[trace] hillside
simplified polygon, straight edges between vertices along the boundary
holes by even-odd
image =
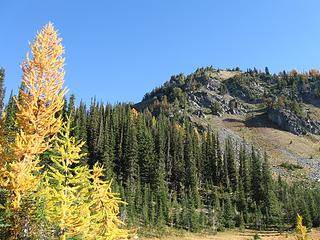
[[[187,76],[181,74],[172,76],[163,86],[156,88],[151,92],[146,94],[141,102],[135,105],[140,110],[147,108],[156,115],[162,112],[173,118],[180,120],[189,119],[201,129],[210,128],[216,130],[223,140],[229,135],[239,143],[245,141],[249,146],[253,145],[263,151],[267,151],[271,158],[274,172],[288,176],[292,179],[301,178],[306,178],[318,181],[320,177],[320,151],[319,147],[320,133],[320,76],[318,71],[312,70],[306,73],[299,73],[294,70],[290,72],[282,72],[278,74],[270,74],[267,68],[262,72],[255,69],[242,72],[238,68],[230,70],[222,70],[208,67],[198,69],[193,73]]]

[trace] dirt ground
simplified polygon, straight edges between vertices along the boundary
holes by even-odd
[[[215,235],[211,235],[197,234],[187,233],[182,236],[164,236],[160,238],[144,238],[142,237],[138,239],[147,240],[156,240],[160,239],[173,240],[202,240],[206,239],[211,240],[251,240],[254,238],[255,232],[219,232],[219,233]],[[258,234],[261,240],[297,240],[297,238],[295,234],[291,233],[282,233],[282,234],[275,232],[259,232]],[[319,240],[320,238],[320,231],[316,230],[313,230],[309,235],[309,239],[312,240]]]

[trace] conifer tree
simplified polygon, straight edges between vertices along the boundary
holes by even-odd
[[[135,124],[137,117],[136,113],[129,109],[128,113],[129,115],[127,121],[127,135],[125,139],[124,140],[124,147],[125,145],[124,154],[124,158],[125,162],[123,165],[123,180],[128,186],[129,184],[131,188],[138,179],[139,177],[139,173],[138,156],[138,151],[137,132]]]
[[[144,121],[142,120],[140,123],[138,137],[139,147],[138,145],[139,153],[139,165],[140,171],[141,183],[146,184],[150,183],[152,187],[154,187],[155,179],[155,149],[153,137],[151,133],[151,130],[146,126]]]
[[[84,164],[88,162],[88,155],[87,132],[87,114],[86,105],[82,102],[84,101],[80,101],[79,107],[75,109],[74,129],[74,135],[76,138],[77,139],[81,139],[86,142],[84,144],[82,147],[82,152],[85,153],[82,158],[81,161],[82,164]]]
[[[233,207],[231,199],[229,194],[226,194],[226,196],[224,200],[223,209],[223,216],[222,216],[224,224],[224,227],[229,228],[233,228],[235,224],[234,219],[235,215],[234,211],[234,207]]]
[[[0,115],[1,117],[4,105],[5,89],[4,84],[5,74],[5,70],[2,68],[0,68]]]
[[[170,147],[171,145],[171,151],[170,155],[172,156],[172,161],[171,176],[170,180],[172,187],[171,187],[177,194],[179,197],[182,193],[182,185],[184,184],[185,180],[185,174],[184,170],[185,166],[184,157],[184,137],[185,131],[179,124],[173,123],[172,125],[171,136],[170,141],[171,139]]]
[[[246,199],[248,199],[248,197],[250,197],[251,188],[250,181],[251,180],[250,178],[249,165],[246,152],[246,148],[245,145],[241,145],[239,155],[239,163],[240,161],[239,168],[239,177],[242,184],[243,190],[244,190]]]
[[[235,161],[234,152],[234,148],[231,140],[229,137],[226,142],[225,157],[225,161],[227,164],[227,169],[228,177],[232,191],[235,192],[237,189],[237,171]]]
[[[75,95],[73,94],[71,94],[69,99],[68,106],[66,112],[67,110],[67,115],[69,119],[71,122],[72,123],[73,123],[75,115]]]
[[[103,176],[104,170],[103,168],[96,164],[95,164],[93,168],[91,177],[92,181],[92,189],[90,193],[91,204],[90,209],[90,227],[88,236],[92,239],[102,240],[106,239],[110,240],[119,239],[126,239],[129,235],[129,231],[122,228],[123,222],[119,218],[120,211],[119,204],[123,204],[125,202],[122,202],[118,195],[113,192],[111,188],[112,181],[106,181],[102,180]],[[131,234],[135,232],[132,230]]]
[[[262,191],[264,208],[263,210],[266,217],[267,224],[273,223],[274,224],[279,224],[280,218],[280,211],[281,213],[280,204],[277,199],[274,190],[273,182],[271,172],[269,165],[268,160],[266,153],[265,152],[264,161],[262,167]]]
[[[222,155],[219,138],[218,134],[216,137],[216,145],[215,145],[217,157],[217,182],[216,184],[221,187],[226,185],[227,181],[227,177],[225,173],[224,165]]]
[[[13,154],[9,157],[3,157],[1,160],[7,159],[1,171],[1,185],[9,191],[10,210],[12,214],[11,230],[13,238],[18,238],[23,229],[30,214],[27,206],[27,200],[32,192],[36,190],[39,182],[39,155],[48,149],[50,145],[52,137],[59,131],[61,124],[61,118],[55,115],[62,109],[64,95],[63,84],[64,72],[63,68],[64,60],[62,56],[64,50],[61,44],[61,40],[58,35],[52,24],[48,23],[42,30],[31,45],[32,57],[27,56],[22,65],[23,76],[22,81],[22,87],[20,90],[19,97],[16,101],[17,112],[16,115],[16,122],[17,126],[20,130],[16,136],[15,143],[11,146]]]
[[[58,235],[60,239],[67,239],[75,237],[81,237],[88,236],[90,223],[90,207],[89,202],[90,180],[90,173],[87,166],[81,166],[71,167],[78,164],[82,154],[80,153],[83,143],[76,140],[70,133],[70,121],[68,121],[62,129],[52,151],[51,158],[52,163],[50,164],[47,176],[47,183],[44,190],[46,197],[46,217],[53,229],[51,230],[59,229],[56,235]]]
[[[257,204],[258,206],[263,199],[262,186],[262,166],[260,156],[256,154],[255,150],[252,147],[252,159],[251,157],[252,165],[251,163],[252,168],[251,173],[252,171],[252,190],[253,198]]]
[[[184,149],[185,151],[184,155],[185,159],[185,166],[186,176],[185,186],[187,190],[187,192],[192,197],[196,204],[198,204],[200,200],[198,189],[198,183],[197,168],[196,164],[195,147],[196,149],[195,144],[197,144],[197,140],[195,143],[195,138],[199,138],[195,134],[194,130],[191,126],[187,126],[185,140],[185,145]]]
[[[297,213],[296,222],[296,230],[298,237],[297,235],[298,240],[307,240],[308,238],[307,232],[307,228],[303,225],[303,218],[298,214]]]

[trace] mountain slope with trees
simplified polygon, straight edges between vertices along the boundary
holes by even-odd
[[[308,178],[312,180],[320,180],[320,153],[318,144],[320,140],[320,107],[320,98],[318,92],[320,81],[319,71],[313,70],[303,73],[293,70],[289,72],[284,71],[278,74],[271,74],[267,67],[264,72],[256,69],[249,69],[243,73],[239,68],[223,70],[208,67],[198,69],[193,73],[186,76],[182,74],[172,76],[164,85],[146,94],[141,102],[135,105],[139,110],[148,109],[155,115],[161,113],[180,120],[187,118],[201,129],[205,129],[209,126],[217,131],[223,140],[229,136],[241,143],[243,138],[249,144],[269,153],[274,171],[285,174],[291,178]],[[290,171],[281,164],[288,164],[300,166],[302,170],[296,171]]]
[[[269,151],[262,146],[249,142],[229,126],[219,130],[218,120],[228,116],[229,122],[233,123],[244,117],[251,116],[247,121],[252,124],[265,124],[259,118],[281,124],[273,120],[272,115],[289,124],[282,116],[289,112],[304,131],[295,134],[308,133],[316,139],[316,128],[309,128],[300,122],[316,123],[318,72],[271,75],[267,69],[263,73],[253,69],[243,73],[239,69],[227,70],[216,70],[210,67],[200,69],[188,76],[181,75],[174,76],[163,86],[147,94],[141,103],[109,105],[93,100],[89,106],[83,102],[76,106],[76,97],[72,94],[68,100],[64,99],[62,46],[53,27],[50,23],[41,31],[32,48],[32,57],[23,64],[24,79],[18,96],[11,95],[1,118],[0,204],[0,237],[7,239],[29,238],[34,239],[111,239],[126,238],[131,234],[121,226],[124,221],[131,228],[149,229],[164,233],[167,228],[183,229],[194,232],[202,231],[213,232],[235,228],[282,230],[294,229],[297,213],[303,217],[303,223],[308,229],[320,226],[320,183],[304,179],[285,178],[270,165],[273,156],[269,156]],[[0,70],[0,109],[3,105],[4,91],[4,71]],[[302,166],[284,162],[282,167],[294,172]],[[310,112],[306,111],[306,106],[312,106]],[[122,198],[127,204],[122,205]]]

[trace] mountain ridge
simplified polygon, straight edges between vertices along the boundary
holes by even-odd
[[[319,92],[320,86],[320,75],[318,70],[312,70],[308,72],[300,73],[295,70],[288,72],[284,71],[277,74],[270,74],[267,67],[264,72],[249,68],[245,73],[238,68],[221,70],[211,67],[200,68],[188,76],[182,74],[174,75],[166,82],[145,95],[141,102],[135,104],[136,109],[143,110],[147,108],[156,115],[161,112],[179,120],[188,119],[201,129],[214,128],[224,140],[229,135],[238,143],[245,141],[250,146],[254,146],[264,151],[270,152],[274,172],[283,173],[291,178],[306,178],[318,181],[320,177],[320,151],[319,147],[320,135],[320,96]],[[301,166],[302,170],[292,171],[285,168],[288,163],[294,165]]]

